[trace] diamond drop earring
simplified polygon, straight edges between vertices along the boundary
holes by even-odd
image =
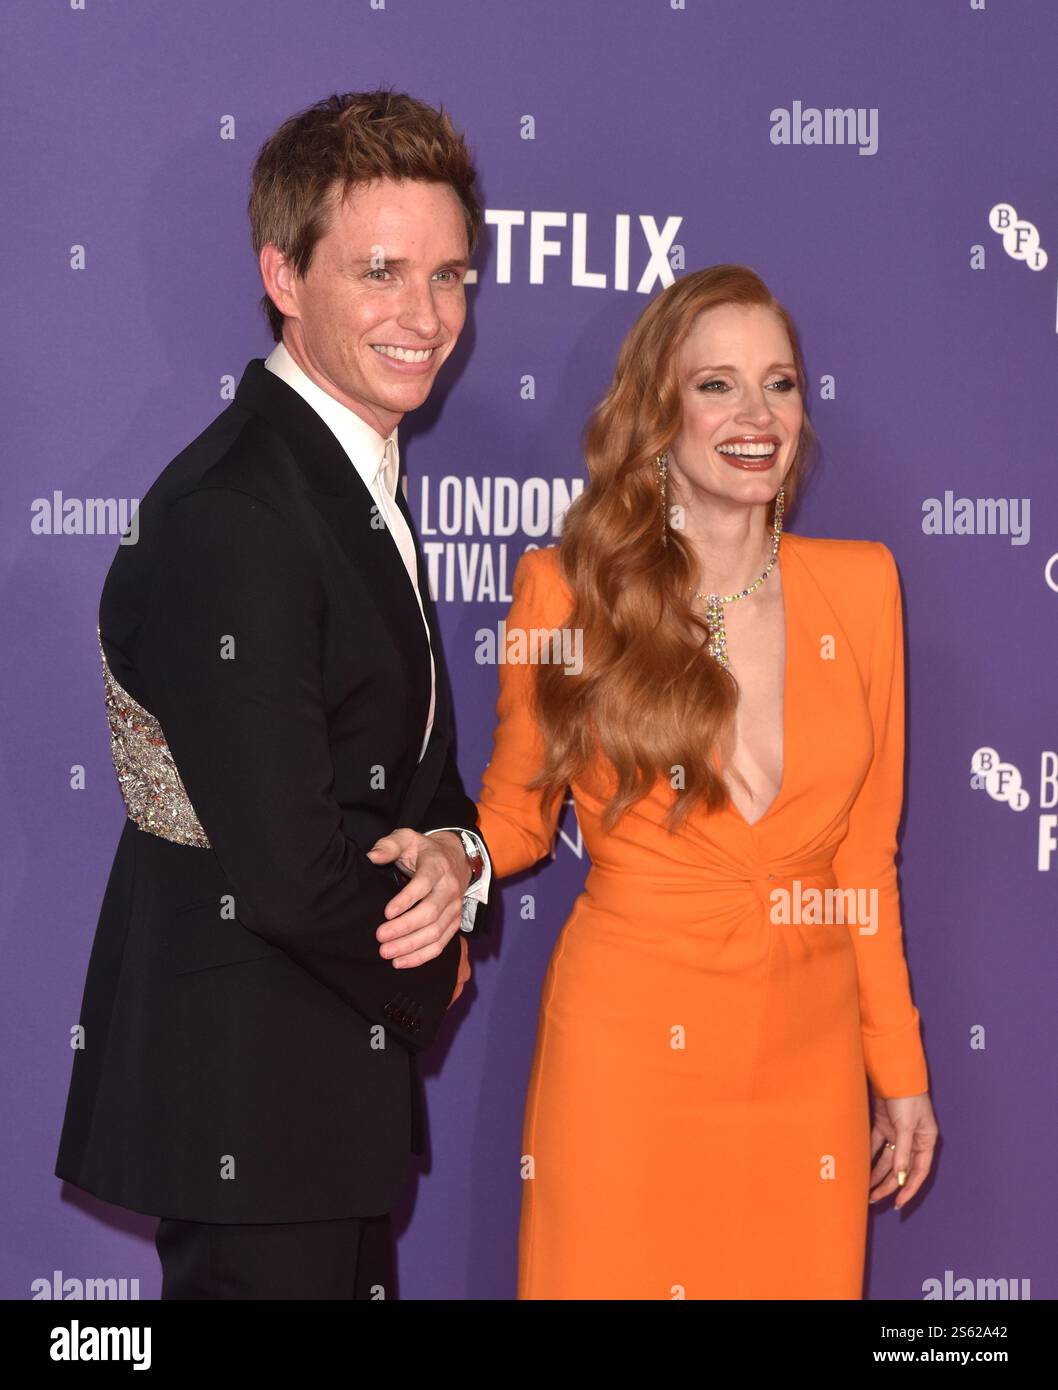
[[[656,456],[655,468],[659,491],[661,530],[662,545],[667,545],[668,535],[667,490],[667,483],[668,469],[667,465],[668,455],[667,451]]]

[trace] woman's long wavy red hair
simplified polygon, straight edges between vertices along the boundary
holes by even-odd
[[[713,812],[727,804],[728,794],[720,768],[708,754],[728,747],[738,699],[738,683],[705,652],[706,622],[688,601],[696,568],[690,546],[677,529],[669,528],[667,545],[662,544],[655,461],[679,435],[683,422],[676,356],[699,313],[724,305],[765,306],[777,314],[788,335],[803,400],[809,399],[803,357],[794,322],[754,270],[725,263],[690,274],[663,290],[645,309],[622,344],[611,386],[588,420],[583,441],[589,484],[566,512],[559,552],[561,570],[574,599],[567,626],[583,633],[583,669],[575,676],[556,664],[536,667],[535,710],[546,749],[545,762],[532,782],[546,803],[587,772],[599,753],[613,766],[603,824],[609,830],[628,808],[651,791],[659,778],[680,789],[668,813],[667,827],[674,832],[697,804]],[[784,480],[785,514],[790,514],[818,444],[806,410],[798,448]],[[774,502],[770,503],[766,522],[774,526]]]

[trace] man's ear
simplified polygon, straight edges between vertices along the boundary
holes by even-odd
[[[289,258],[271,241],[262,247],[259,257],[259,269],[266,293],[284,317],[299,317],[297,293],[297,275]]]

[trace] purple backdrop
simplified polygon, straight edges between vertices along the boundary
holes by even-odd
[[[907,946],[944,1142],[930,1188],[905,1217],[872,1217],[869,1297],[917,1299],[948,1277],[1029,1280],[1033,1299],[1058,1295],[1053,1191],[1056,814],[1053,705],[1058,567],[1054,460],[1058,202],[1053,167],[1058,9],[1051,0],[798,0],[547,0],[503,6],[483,0],[179,0],[54,0],[6,7],[3,246],[9,308],[3,421],[4,699],[2,1039],[5,1158],[0,1297],[28,1299],[34,1279],[124,1277],[158,1296],[152,1222],[97,1203],[52,1177],[87,955],[124,812],[110,760],[95,633],[98,594],[121,528],[46,533],[57,499],[138,500],[162,466],[222,408],[247,359],[269,351],[244,210],[258,145],[285,116],[330,92],[392,84],[446,107],[475,147],[489,219],[463,339],[427,408],[400,426],[409,498],[433,564],[458,711],[460,765],[473,796],[490,749],[497,671],[474,663],[475,631],[505,616],[513,567],[524,547],[556,539],[535,521],[583,477],[579,431],[610,376],[622,335],[659,287],[650,238],[665,276],[728,260],[753,265],[794,313],[804,338],[824,459],[793,530],[886,541],[905,581],[909,651],[909,788],[901,867]],[[586,870],[569,808],[554,859],[511,885],[499,949],[484,957],[426,1064],[433,1153],[400,1214],[401,1296],[411,1299],[514,1297],[521,1118],[542,972]],[[467,481],[512,479],[517,506],[484,529],[464,507]],[[517,894],[536,894],[536,921],[519,920]],[[627,274],[616,249],[627,225]]]

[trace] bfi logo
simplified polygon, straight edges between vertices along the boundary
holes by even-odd
[[[986,791],[993,800],[1004,802],[1014,811],[1022,811],[1030,805],[1029,791],[1024,787],[1020,770],[1011,763],[1003,761],[996,749],[989,747],[976,749],[971,761],[971,788]],[[1058,845],[1058,753],[1045,749],[1040,756],[1040,778],[1037,865],[1039,872],[1048,872],[1054,866]]]
[[[1042,271],[1048,265],[1048,254],[1041,246],[1039,230],[1030,221],[1019,217],[1013,205],[1001,202],[993,206],[989,214],[989,224],[992,230],[1001,237],[1005,252],[1013,259],[1024,262],[1033,271]],[[1055,332],[1058,333],[1058,299],[1056,299]]]
[[[1040,235],[1037,228],[1028,220],[1019,218],[1016,209],[1009,203],[997,203],[989,212],[990,229],[1001,237],[1005,251],[1011,258],[1024,262],[1034,271],[1042,271],[1048,264],[1047,254],[1040,244]]]

